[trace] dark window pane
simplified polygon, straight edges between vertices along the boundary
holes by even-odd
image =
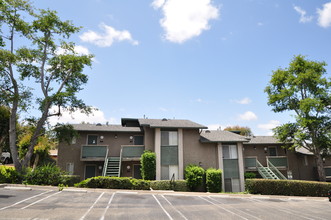
[[[97,143],[98,136],[94,135],[88,135],[88,145],[96,145]]]
[[[144,137],[142,136],[134,136],[134,145],[144,145]]]
[[[161,149],[161,165],[178,165],[178,147],[176,146],[162,146]]]

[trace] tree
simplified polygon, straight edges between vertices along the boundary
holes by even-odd
[[[0,156],[2,153],[3,149],[4,149],[8,150],[9,142],[8,144],[9,134],[9,124],[10,112],[8,108],[4,106],[0,106]]]
[[[281,141],[289,144],[284,146],[292,150],[298,147],[302,147],[313,153],[316,161],[318,174],[320,180],[325,182],[325,172],[323,166],[322,152],[330,149],[331,135],[331,92],[330,94],[331,84],[330,80],[325,77],[326,71],[325,69],[326,63],[307,60],[304,56],[299,55],[295,57],[286,69],[278,69],[274,71],[270,81],[265,91],[268,95],[268,105],[272,106],[273,112],[281,112],[290,111],[294,113],[295,118],[295,122],[290,122],[279,126],[274,129],[275,136]]]
[[[76,96],[88,79],[87,75],[83,73],[83,69],[87,66],[91,66],[92,59],[92,55],[80,55],[75,52],[75,44],[68,41],[71,35],[77,33],[80,28],[75,26],[69,21],[62,21],[57,15],[55,11],[39,9],[34,9],[29,1],[21,0],[8,0],[0,2],[0,19],[1,23],[0,38],[0,105],[4,105],[10,107],[9,138],[10,147],[15,167],[20,172],[23,167],[27,167],[32,156],[39,137],[48,118],[54,116],[60,116],[63,109],[73,111],[79,109],[87,114],[92,109]],[[16,129],[16,120],[18,112],[26,111],[35,104],[40,112],[35,129],[31,137],[30,144],[26,153],[23,158],[19,158],[16,144],[17,138]],[[41,91],[36,91],[27,86],[32,84],[36,84],[32,88],[39,88]],[[35,91],[33,95],[31,91]]]
[[[228,131],[235,132],[243,136],[252,136],[253,134],[250,128],[248,127],[244,127],[237,125],[235,126],[229,126],[224,129],[224,130]]]

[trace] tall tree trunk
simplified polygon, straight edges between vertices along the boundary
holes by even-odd
[[[37,166],[39,162],[39,159],[40,157],[38,153],[36,153],[36,156],[33,164],[33,168],[32,168],[34,171]]]
[[[321,154],[318,152],[314,154],[316,162],[317,167],[318,177],[320,181],[324,181],[325,183],[326,179],[325,172],[324,168],[323,161]]]
[[[45,103],[45,107],[44,107],[42,115],[38,122],[35,130],[31,138],[29,148],[28,146],[28,151],[24,157],[22,163],[23,166],[28,166],[34,151],[34,146],[36,146],[38,139],[39,135],[40,137],[41,132],[46,120],[47,120],[49,108],[50,108],[50,102],[46,102],[48,103]]]

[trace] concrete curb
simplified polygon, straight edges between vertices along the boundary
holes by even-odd
[[[27,187],[13,186],[5,186],[4,189],[11,190],[15,190],[26,191],[30,191],[33,189],[31,187]]]

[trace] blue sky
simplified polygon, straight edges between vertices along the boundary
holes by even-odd
[[[49,8],[57,11],[61,18],[83,27],[80,33],[72,37],[80,52],[94,54],[95,58],[92,69],[84,70],[89,76],[89,81],[85,88],[79,95],[86,103],[100,109],[89,117],[77,113],[73,115],[74,119],[66,114],[60,120],[65,122],[120,123],[121,117],[136,117],[189,119],[214,129],[231,125],[249,126],[255,135],[269,135],[272,127],[292,120],[289,113],[273,113],[267,103],[267,96],[264,91],[273,71],[280,67],[285,68],[294,56],[299,54],[306,55],[310,60],[324,61],[331,65],[331,1],[320,1],[242,0],[233,1],[229,0],[139,0],[79,0],[62,1],[41,0],[34,1],[37,8]],[[327,69],[330,77],[330,65]]]

